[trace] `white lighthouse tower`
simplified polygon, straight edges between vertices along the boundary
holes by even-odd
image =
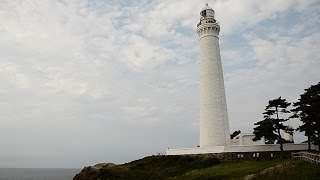
[[[230,140],[230,134],[228,117],[226,99],[224,84],[223,74],[219,44],[219,37],[220,27],[215,18],[215,12],[207,3],[200,13],[201,16],[200,21],[197,26],[197,32],[199,36],[200,48],[200,66],[201,70],[200,81],[200,147],[192,148],[168,148],[166,151],[166,155],[176,155],[199,154],[238,153],[242,153],[273,152],[279,152],[280,148],[277,150],[278,145],[272,144],[266,145],[263,137],[261,141],[251,141],[256,136],[253,134],[240,134],[234,139]],[[289,143],[284,145],[286,150],[286,151],[307,150],[308,148],[308,144],[297,144]],[[287,138],[291,141],[292,137]]]
[[[229,145],[230,139],[230,134],[228,117],[226,99],[224,84],[223,72],[222,68],[219,44],[219,37],[220,28],[219,24],[215,19],[215,12],[207,3],[200,13],[201,16],[200,21],[197,26],[197,32],[199,36],[200,46],[200,57],[201,55],[200,63],[201,69],[200,82],[201,86],[200,91],[200,147],[224,146]]]

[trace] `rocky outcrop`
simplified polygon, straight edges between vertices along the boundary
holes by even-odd
[[[72,179],[75,180],[96,180],[98,178],[100,169],[103,168],[107,168],[115,166],[115,164],[111,163],[101,163],[93,166],[86,167]]]

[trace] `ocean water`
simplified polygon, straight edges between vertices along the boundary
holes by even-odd
[[[32,168],[28,169],[20,168],[0,168],[0,180],[72,180],[75,175],[81,171],[81,169],[36,169]]]

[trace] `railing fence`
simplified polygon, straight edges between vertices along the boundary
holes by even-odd
[[[313,163],[320,164],[320,154],[318,153],[302,152],[295,152],[297,153],[292,153],[292,158],[299,158],[299,159]]]

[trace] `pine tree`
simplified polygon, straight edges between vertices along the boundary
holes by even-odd
[[[286,102],[286,99],[283,99],[281,97],[274,99],[269,101],[269,102],[265,109],[264,116],[264,120],[258,122],[254,124],[254,125],[258,126],[254,128],[255,139],[254,137],[253,141],[259,140],[263,137],[265,137],[266,141],[266,143],[272,144],[276,141],[280,144],[280,148],[282,156],[283,156],[283,140],[281,136],[281,130],[286,131],[290,133],[292,133],[293,129],[283,124],[285,122],[289,119],[287,118],[282,118],[281,119],[280,114],[285,114],[290,113],[290,111],[286,109],[289,107],[291,103]]]
[[[319,146],[318,148],[320,152],[320,81],[318,84],[314,85],[307,89],[305,89],[305,93],[301,94],[299,100],[292,105],[296,108],[291,110],[295,114],[291,117],[298,118],[304,123],[299,127],[296,129],[302,132],[305,132],[305,134],[308,138],[308,149],[311,150],[311,142]]]

